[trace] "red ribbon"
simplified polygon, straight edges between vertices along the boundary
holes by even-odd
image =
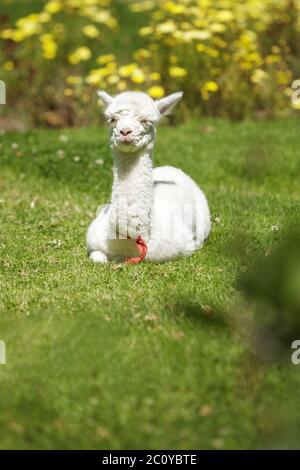
[[[137,264],[144,260],[148,250],[147,246],[145,242],[142,238],[141,236],[138,236],[136,240],[135,240],[138,250],[140,254],[138,257],[129,258],[125,258],[125,263],[130,264]],[[128,235],[128,239],[132,239],[129,237]]]

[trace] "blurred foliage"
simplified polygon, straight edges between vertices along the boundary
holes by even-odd
[[[243,275],[240,280],[240,285],[255,312],[254,324],[256,352],[266,359],[274,359],[291,357],[291,346],[294,340],[300,339],[300,227],[291,230],[271,253],[264,257],[260,257],[249,272]]]
[[[129,89],[139,89],[147,92],[154,98],[159,98],[165,94],[180,89],[185,92],[185,106],[199,114],[219,115],[234,118],[241,118],[253,116],[270,117],[288,114],[300,105],[291,103],[292,82],[300,76],[300,0],[182,0],[176,1],[162,0],[151,0],[136,2],[125,2],[109,0],[52,0],[44,2],[35,2],[31,13],[20,16],[16,21],[14,9],[21,3],[13,0],[2,0],[8,13],[1,16],[1,57],[2,76],[10,85],[9,89],[10,101],[18,103],[21,99],[37,124],[44,122],[56,126],[82,123],[83,110],[91,99],[92,92],[99,86],[114,93]],[[130,36],[136,45],[136,50],[132,51]]]
[[[185,91],[187,101],[191,106],[198,101],[201,112],[239,118],[248,116],[260,111],[269,116],[286,112],[290,102],[290,85],[294,77],[299,75],[299,61],[300,27],[300,2],[287,0],[246,0],[181,0],[176,2],[160,0],[155,2],[142,2],[131,7],[137,11],[153,6],[153,11],[148,25],[140,30],[140,34],[147,38],[149,55],[146,67],[159,73],[161,86],[169,92],[180,88]]]
[[[5,59],[2,65],[7,74],[7,81],[10,85],[9,90],[11,101],[18,100],[21,94],[21,100],[33,114],[36,124],[45,121],[52,126],[69,125],[76,123],[72,99],[67,99],[74,97],[74,90],[70,88],[68,84],[74,85],[80,82],[92,59],[94,60],[101,46],[103,37],[109,30],[116,31],[117,23],[110,10],[110,0],[68,0],[58,1],[52,0],[39,5],[40,10],[20,18],[15,21],[14,25],[5,25],[8,19],[5,15],[3,19],[4,26],[1,31],[2,47]],[[80,95],[80,100],[82,104],[90,100],[90,95],[82,88]],[[69,71],[76,70],[81,73],[76,78],[68,76]],[[12,9],[15,2],[8,2]],[[27,90],[24,94],[24,84]]]

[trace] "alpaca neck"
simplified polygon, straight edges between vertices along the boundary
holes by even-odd
[[[135,240],[139,235],[144,238],[148,238],[150,229],[150,223],[153,195],[153,178],[152,149],[147,149],[134,155],[129,155],[118,151],[114,151],[114,177],[111,203],[115,213],[118,227],[119,237],[124,238],[130,237]]]

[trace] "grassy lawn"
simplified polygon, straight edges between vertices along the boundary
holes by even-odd
[[[246,311],[235,281],[259,253],[268,253],[281,237],[287,225],[299,215],[300,201],[299,119],[285,121],[232,123],[220,121],[195,121],[175,128],[164,127],[159,130],[155,154],[155,165],[171,164],[182,168],[200,184],[207,194],[214,222],[212,234],[203,249],[190,258],[165,264],[115,265],[94,265],[86,257],[85,232],[99,205],[108,200],[112,181],[112,164],[105,128],[57,131],[34,131],[22,134],[1,135],[0,212],[1,217],[0,338],[7,343],[7,365],[0,365],[0,448],[250,448],[263,446],[282,431],[294,411],[289,405],[288,396],[300,389],[299,369],[285,364],[265,363],[253,356],[247,345]],[[243,255],[239,254],[238,238],[248,240]],[[62,133],[69,137],[68,143],[58,140]]]

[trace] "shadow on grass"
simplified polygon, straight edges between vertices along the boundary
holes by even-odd
[[[222,313],[215,310],[208,306],[192,300],[185,298],[181,298],[176,301],[172,307],[172,310],[178,320],[182,320],[187,322],[196,328],[207,328],[222,329],[223,331],[229,327]]]

